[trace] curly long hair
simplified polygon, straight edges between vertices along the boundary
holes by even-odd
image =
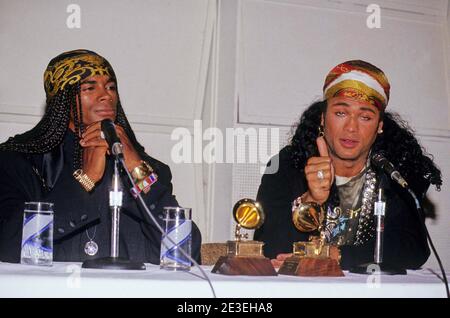
[[[433,157],[422,147],[414,136],[414,132],[409,126],[397,113],[385,112],[382,114],[383,126],[383,133],[378,135],[372,147],[372,151],[377,152],[382,151],[388,160],[395,165],[406,180],[411,181],[417,180],[421,176],[427,184],[426,187],[430,184],[434,184],[439,192],[442,182],[441,170],[433,163]],[[290,142],[292,157],[292,161],[295,168],[303,169],[309,157],[319,155],[316,143],[316,139],[319,133],[318,128],[321,122],[321,115],[325,113],[327,108],[327,100],[314,103],[307,108],[302,115],[298,124],[293,127],[295,131],[292,136]],[[411,182],[414,190],[415,182]]]

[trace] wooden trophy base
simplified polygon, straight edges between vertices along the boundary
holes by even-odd
[[[227,275],[237,275],[260,276],[277,276],[277,273],[274,268],[269,258],[263,257],[250,257],[242,256],[228,255],[226,256],[221,256],[216,263],[213,269],[212,268],[212,273],[215,273]]]
[[[337,261],[328,257],[302,257],[295,255],[286,259],[283,263],[278,272],[278,274],[296,276],[317,276],[340,277],[345,276],[340,267]]]

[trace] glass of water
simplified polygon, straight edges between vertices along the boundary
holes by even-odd
[[[21,264],[42,265],[51,266],[53,259],[53,203],[43,202],[25,202],[24,213],[22,237],[21,254]]]
[[[164,210],[165,232],[162,237],[161,248],[160,268],[168,270],[181,271],[189,271],[191,267],[191,260],[181,252],[181,248],[187,255],[191,256],[192,232],[191,208],[171,207],[165,207]]]

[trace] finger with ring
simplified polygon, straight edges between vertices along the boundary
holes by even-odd
[[[324,174],[323,170],[318,170],[317,173],[317,177],[319,180],[323,180],[324,178]]]

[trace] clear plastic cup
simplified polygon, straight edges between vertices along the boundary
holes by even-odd
[[[187,255],[191,256],[192,232],[191,208],[171,207],[165,207],[164,210],[165,232],[162,237],[161,247],[160,268],[168,270],[181,271],[189,271],[192,265],[190,259],[181,253],[181,248]],[[171,238],[173,242],[168,239]]]
[[[53,259],[53,203],[43,202],[25,202],[24,213],[22,237],[21,254],[21,264],[38,265],[51,266]]]

